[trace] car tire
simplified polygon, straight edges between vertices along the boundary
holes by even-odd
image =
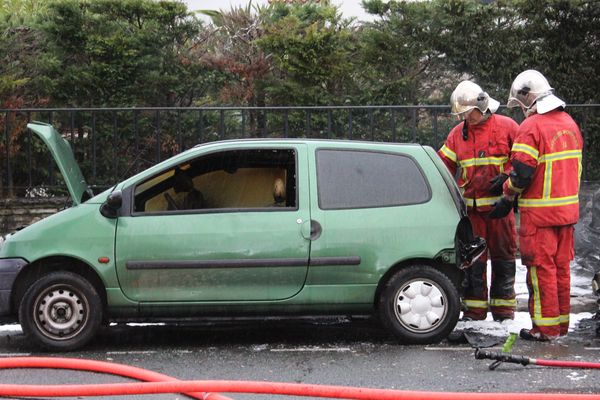
[[[429,266],[423,265],[416,265],[401,270],[394,274],[386,283],[380,295],[379,310],[379,316],[383,323],[402,343],[419,344],[437,343],[449,335],[456,325],[460,312],[460,300],[458,292],[455,286],[445,274]]]
[[[80,348],[92,339],[101,323],[103,318],[102,302],[94,286],[81,276],[70,272],[61,271],[50,273],[35,281],[25,293],[19,307],[19,320],[26,336],[35,344],[48,350],[57,351],[68,351]]]

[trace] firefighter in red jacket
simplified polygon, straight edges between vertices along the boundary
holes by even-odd
[[[572,118],[564,111],[565,103],[553,94],[553,90],[544,76],[536,70],[527,70],[518,75],[512,84],[508,103],[509,107],[521,106],[526,118],[520,126],[512,148],[510,177],[504,184],[504,196],[491,213],[492,217],[502,217],[512,206],[515,196],[519,195],[518,202],[521,215],[520,234],[520,250],[523,262],[527,267],[527,283],[529,294],[529,311],[532,322],[532,329],[521,329],[520,337],[529,340],[547,341],[567,334],[569,325],[570,301],[570,262],[574,256],[574,225],[579,219],[578,195],[580,182],[583,140],[579,128]]]
[[[487,254],[483,255],[466,271],[463,283],[463,320],[485,320],[489,308],[495,321],[513,319],[516,306],[514,286],[515,277],[516,228],[514,215],[512,211],[500,219],[491,219],[487,216],[493,205],[500,200],[502,193],[502,185],[508,177],[510,167],[509,154],[518,126],[511,118],[495,114],[500,103],[493,99],[476,84],[469,81],[462,81],[456,88],[451,96],[452,113],[463,121],[453,128],[438,153],[452,174],[457,177],[475,234],[486,239],[491,260],[492,273],[488,300],[487,267]]]

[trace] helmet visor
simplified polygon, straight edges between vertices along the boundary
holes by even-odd
[[[520,100],[515,97],[509,97],[507,104],[508,109],[509,108],[520,107],[527,108]]]
[[[451,114],[456,116],[463,117],[465,116],[465,114],[471,111],[475,108],[477,108],[473,105],[465,105],[461,104],[458,102],[453,102],[452,105],[451,110]]]

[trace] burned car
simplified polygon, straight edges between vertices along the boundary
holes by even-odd
[[[474,236],[459,189],[432,148],[415,144],[295,139],[247,139],[203,143],[156,165],[95,196],[89,189],[67,142],[50,124],[32,123],[27,126],[43,140],[53,154],[69,190],[72,206],[10,235],[0,247],[0,315],[4,321],[18,321],[31,342],[51,350],[71,350],[85,345],[102,325],[112,321],[162,321],[176,318],[347,315],[376,315],[402,343],[434,343],[448,336],[459,318],[461,270],[485,250],[485,241]]]

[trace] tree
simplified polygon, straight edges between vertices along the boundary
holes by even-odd
[[[261,7],[256,8],[257,12],[253,12],[252,3],[244,7],[233,7],[228,11],[205,11],[212,19],[212,23],[205,45],[197,48],[201,53],[197,56],[207,66],[214,69],[222,77],[219,93],[219,99],[221,103],[244,106],[265,106],[264,87],[265,77],[270,73],[271,65],[269,57],[257,43],[263,34],[261,15]]]
[[[40,64],[36,62],[43,51],[44,43],[43,35],[32,24],[33,19],[38,15],[43,14],[45,10],[44,2],[28,1],[5,1],[0,11],[0,108],[11,109],[44,105],[48,102],[43,91],[37,91],[31,81],[40,71]],[[13,170],[10,165],[22,158],[22,135],[24,126],[27,122],[26,118],[10,113],[0,113],[0,126],[7,128],[0,140],[0,157],[3,161],[0,167],[0,194],[8,197],[12,197]],[[10,192],[4,193],[4,184]]]
[[[77,0],[57,0],[49,4],[47,21],[43,25],[49,41],[47,77],[54,83],[52,87],[52,101],[54,105],[83,106],[161,106],[190,105],[196,97],[210,82],[210,73],[190,56],[192,41],[199,32],[201,25],[186,9],[185,5],[175,2],[156,2],[149,0],[132,0],[124,2],[117,0],[99,0],[92,2],[84,2]]]
[[[442,71],[436,67],[440,62],[441,55],[432,44],[432,38],[441,32],[440,24],[435,24],[431,13],[432,9],[430,2],[401,2],[392,1],[385,3],[380,0],[371,0],[364,2],[367,11],[380,17],[377,21],[366,24],[361,32],[361,44],[362,80],[365,84],[363,102],[378,104],[417,104],[431,97],[434,92],[422,90],[429,79],[436,77],[433,73]]]
[[[296,3],[288,4],[277,2],[264,11],[264,33],[258,43],[273,59],[274,69],[267,88],[269,103],[275,105],[327,105],[344,104],[352,99],[356,92],[352,75],[354,66],[353,62],[356,49],[353,43],[353,33],[350,27],[351,20],[343,19],[337,7],[331,5],[329,1],[308,1],[303,4]]]

